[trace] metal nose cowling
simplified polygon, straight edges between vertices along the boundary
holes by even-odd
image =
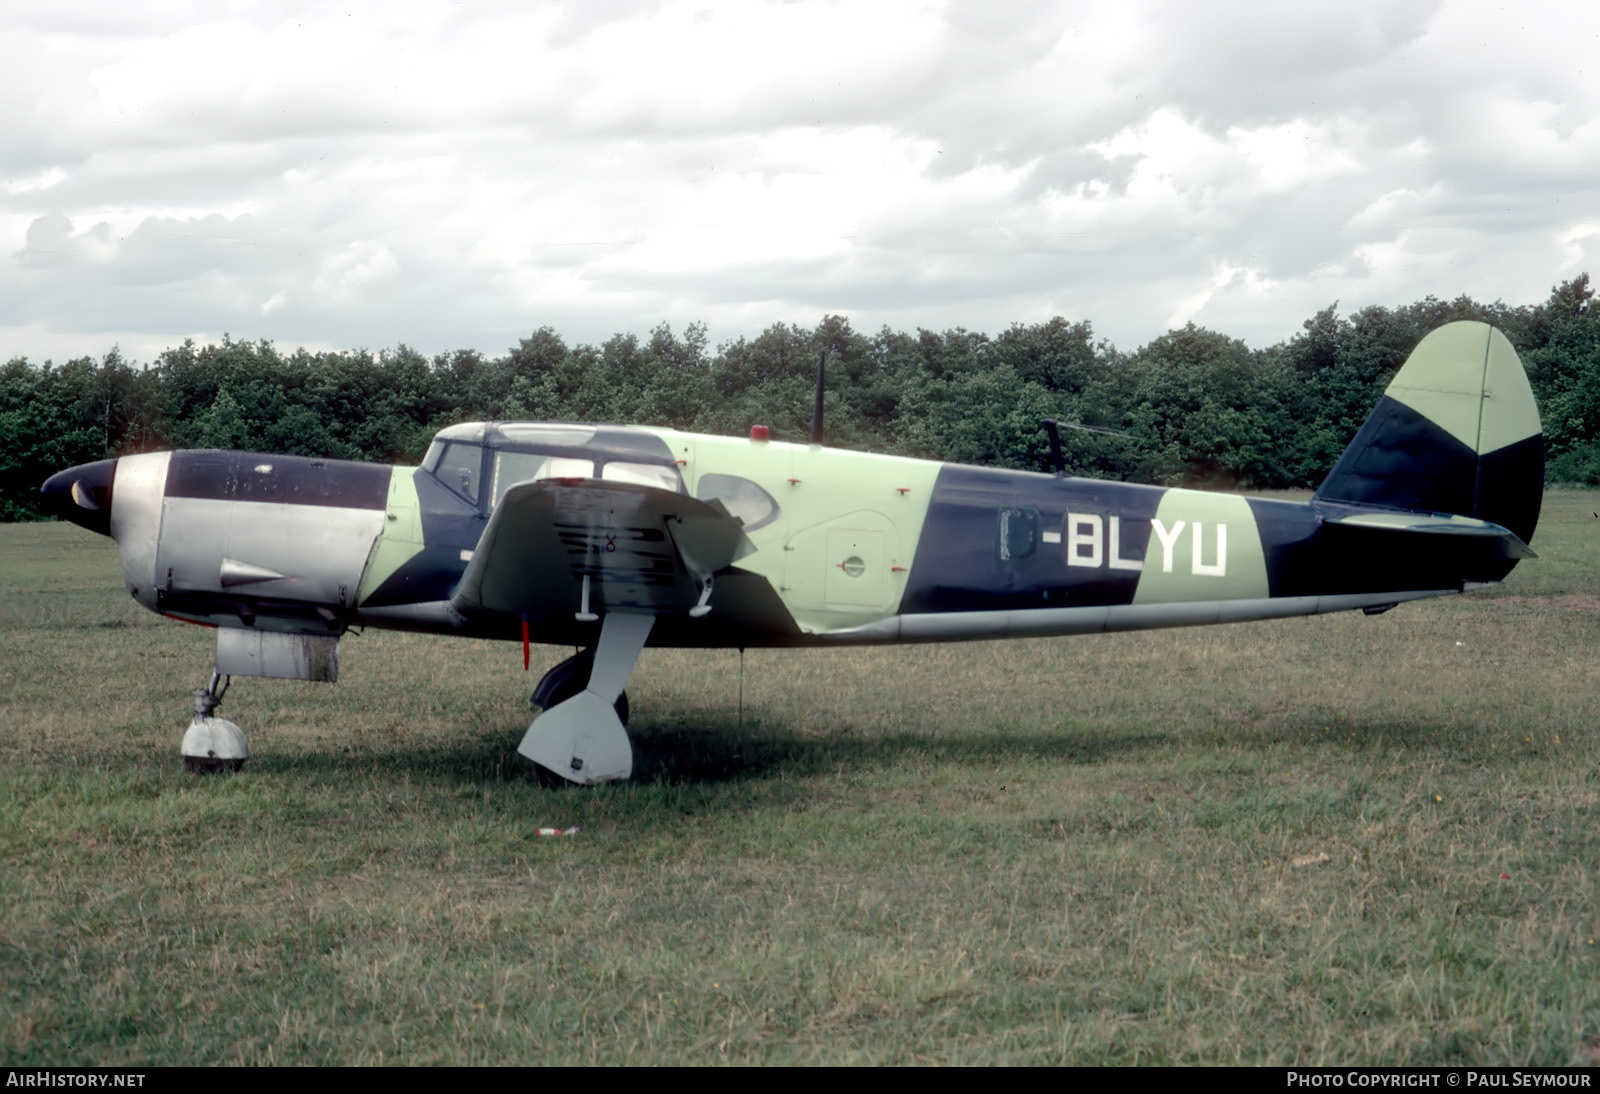
[[[71,521],[99,534],[110,536],[113,487],[118,460],[110,459],[73,467],[52,476],[41,486],[41,492],[50,511],[60,518]]]

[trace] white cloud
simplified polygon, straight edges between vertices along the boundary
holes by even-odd
[[[1561,250],[1561,260],[1557,268],[1561,275],[1570,276],[1600,268],[1600,221],[1588,220],[1559,231],[1558,240]]]
[[[1570,6],[1508,13],[1485,3],[1258,4],[951,2],[846,3],[660,0],[248,4],[217,0],[125,7],[98,19],[69,6],[20,0],[0,14],[0,112],[0,322],[8,355],[173,344],[198,331],[271,338],[287,344],[502,348],[542,323],[577,341],[703,319],[720,339],[842,310],[861,328],[959,325],[988,330],[1061,312],[1130,347],[1189,317],[1259,344],[1286,338],[1319,306],[1405,303],[1428,293],[1532,301],[1597,257],[1600,16]]]
[[[400,273],[400,264],[389,249],[376,241],[364,240],[347,245],[335,253],[324,256],[309,284],[307,305],[317,310],[335,309],[370,300]]]
[[[1277,193],[1303,185],[1313,180],[1325,180],[1357,170],[1357,165],[1350,153],[1340,146],[1328,126],[1316,126],[1303,119],[1297,119],[1289,123],[1251,128],[1231,127],[1227,134],[1230,147],[1258,172],[1261,185],[1266,192]]]
[[[5,185],[8,195],[16,195],[47,190],[60,184],[66,177],[65,172],[56,166],[28,176],[7,180]]]
[[[1241,267],[1228,263],[1219,263],[1216,270],[1202,288],[1181,298],[1165,324],[1170,328],[1182,326],[1198,317],[1219,294],[1229,292],[1237,299],[1258,300],[1272,291],[1276,286],[1271,279],[1263,278],[1258,271]]]

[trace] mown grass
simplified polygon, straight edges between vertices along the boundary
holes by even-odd
[[[746,655],[741,723],[736,652],[648,651],[630,686],[638,760],[633,783],[591,790],[542,787],[515,760],[532,682],[515,647],[373,632],[346,640],[338,686],[238,680],[222,711],[245,727],[256,755],[239,776],[189,777],[176,757],[190,691],[209,673],[211,633],[144,613],[122,591],[110,542],[64,524],[0,527],[0,1058],[6,1063],[578,1062],[1591,1063],[1600,1049],[1596,713],[1600,713],[1600,498],[1552,491],[1530,562],[1495,593],[1359,615],[1064,640]],[[575,838],[540,839],[537,827],[573,825]]]

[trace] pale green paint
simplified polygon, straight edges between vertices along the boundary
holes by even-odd
[[[1541,428],[1536,403],[1521,363],[1506,337],[1487,323],[1461,320],[1436,329],[1421,341],[1389,385],[1386,394],[1428,418],[1478,454],[1485,454],[1535,435]]]
[[[1408,513],[1378,513],[1374,512],[1338,517],[1337,524],[1403,529],[1423,527],[1458,527],[1464,530],[1482,529],[1504,531],[1500,526],[1487,521],[1459,515]]]
[[[855,510],[796,532],[785,544],[784,593],[786,601],[869,619],[894,614],[905,586],[905,574],[892,571],[898,557],[898,530],[886,514],[876,510]],[[860,559],[859,570],[851,561]]]
[[[1491,328],[1487,369],[1485,379],[1483,420],[1479,437],[1478,452],[1485,454],[1524,440],[1543,431],[1538,408],[1525,371],[1510,341],[1497,329]]]
[[[361,605],[386,580],[422,549],[424,542],[419,501],[414,479],[417,468],[393,466],[387,501],[384,526],[374,545],[358,586],[357,603]]]
[[[1269,596],[1265,559],[1256,522],[1246,498],[1242,496],[1172,488],[1164,494],[1158,506],[1151,533],[1133,605],[1262,598]],[[1226,525],[1226,560],[1220,577],[1203,571],[1218,566],[1218,527]],[[1157,532],[1164,528],[1171,539],[1170,572],[1164,570],[1168,554]],[[1195,523],[1200,525],[1198,566],[1195,557]]]
[[[827,526],[827,557],[829,564],[824,567],[824,601],[830,604],[855,605],[881,611],[888,607],[892,590],[898,592],[901,583],[892,580],[888,560],[896,554],[893,528],[852,527],[858,522],[847,516]],[[872,524],[888,523],[881,513],[867,512]],[[793,552],[791,558],[799,557],[799,552]]]
[[[782,514],[773,522],[748,534],[756,552],[739,560],[738,566],[767,577],[803,631],[820,633],[864,624],[896,614],[908,581],[941,463],[773,441],[765,442],[652,429],[673,451],[692,495],[704,473],[739,475],[757,482],[778,502]],[[861,557],[865,568],[857,578],[838,567],[852,557]]]

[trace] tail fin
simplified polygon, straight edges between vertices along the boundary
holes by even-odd
[[[1531,387],[1515,350],[1499,330],[1483,322],[1464,321],[1447,324],[1427,335],[1411,354],[1313,499],[1416,512],[1463,515],[1499,524],[1526,542],[1531,540],[1542,504],[1544,453],[1542,429]]]

